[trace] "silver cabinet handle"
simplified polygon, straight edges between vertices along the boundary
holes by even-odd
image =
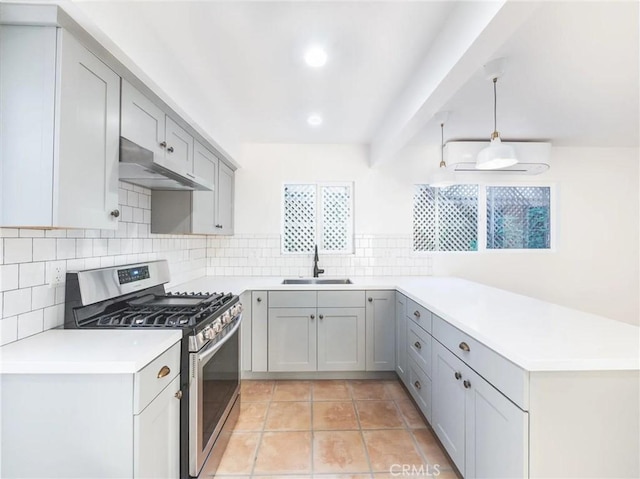
[[[117,219],[120,215],[120,211],[117,209],[114,210],[110,212],[110,215]]]
[[[171,146],[170,145],[167,149],[168,152],[171,153],[174,151],[174,148]]]
[[[421,343],[418,341],[417,340],[414,344],[414,345],[417,349],[421,349]]]
[[[416,318],[420,318],[421,315],[419,311],[417,310],[413,313]]]
[[[181,390],[177,391],[179,392],[176,392],[174,396],[179,400],[181,400],[183,396],[183,394]]]
[[[256,299],[259,304],[262,300],[261,297],[259,297]]]
[[[158,145],[162,148],[166,148],[167,144],[166,141],[163,141]]]
[[[220,229],[223,228],[223,225],[219,224],[216,224],[215,227]]]
[[[469,353],[470,349],[469,345],[465,342],[461,342],[459,345],[459,348],[464,351]]]
[[[419,391],[421,388],[421,383],[419,381],[415,381],[414,384],[414,385]]]
[[[462,376],[461,373],[456,371],[454,375],[456,380],[460,380]]]
[[[311,320],[314,320],[315,319],[315,315],[313,314],[311,314],[310,317]]]
[[[373,300],[372,296],[371,298],[370,296],[368,299],[368,302],[372,302]]]
[[[464,380],[463,383],[464,387],[468,389],[471,387],[470,381],[466,380]]]

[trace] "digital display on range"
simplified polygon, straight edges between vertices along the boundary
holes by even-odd
[[[149,278],[149,270],[148,266],[140,266],[138,267],[130,268],[118,270],[118,278],[120,284],[124,284],[133,282],[138,281]]]

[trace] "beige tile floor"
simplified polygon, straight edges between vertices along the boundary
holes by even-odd
[[[458,477],[439,445],[404,389],[398,381],[364,381],[321,380],[317,381],[243,381],[241,387],[241,409],[239,419],[215,476],[219,479],[276,479],[284,476],[288,479],[394,479],[411,476],[453,479]],[[402,475],[398,465],[415,466],[413,474]],[[201,478],[212,477],[205,464]]]

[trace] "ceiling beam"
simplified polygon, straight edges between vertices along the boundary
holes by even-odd
[[[386,114],[374,135],[370,147],[369,164],[373,166],[392,160],[395,154],[407,144],[416,134],[455,94],[490,58],[493,53],[509,39],[512,35],[539,6],[537,2],[502,1],[498,2],[462,2],[455,7],[416,72]]]

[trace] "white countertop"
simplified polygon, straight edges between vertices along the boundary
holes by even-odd
[[[281,285],[282,278],[268,277],[236,277],[208,276],[176,286],[173,291],[221,291],[239,294],[248,290],[339,290],[396,289],[407,296],[527,371],[640,370],[640,331],[639,327],[458,278],[438,277],[350,277],[354,284],[348,285]]]
[[[8,344],[0,348],[0,374],[134,374],[182,338],[182,332],[178,330],[98,330],[53,329],[13,343]]]

